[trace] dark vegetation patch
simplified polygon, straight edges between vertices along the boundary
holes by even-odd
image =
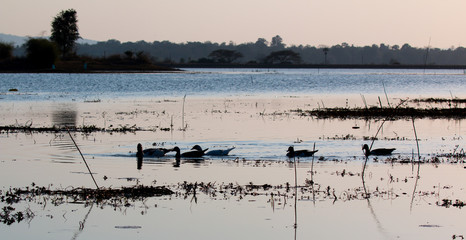
[[[416,102],[433,103],[452,103],[457,104],[464,103],[462,104],[466,103],[466,99],[454,98],[450,99],[438,98],[426,98],[424,99],[416,99],[412,100],[412,102]]]
[[[449,107],[432,107],[418,108],[406,106],[404,102],[400,103],[397,107],[380,107],[376,106],[361,108],[338,107],[334,108],[320,108],[312,110],[303,110],[301,109],[291,110],[291,112],[296,113],[302,116],[310,116],[323,119],[329,118],[350,119],[381,119],[394,120],[416,118],[428,118],[437,119],[441,118],[448,119],[462,119],[466,118],[466,108],[459,105],[466,103],[466,99],[439,99],[430,98],[426,99],[416,99],[411,101],[417,103],[423,102],[426,103],[447,103]]]
[[[427,109],[419,109],[411,107],[397,108],[387,108],[371,107],[369,108],[330,108],[311,110],[303,111],[297,110],[291,111],[299,113],[302,116],[311,116],[324,119],[327,118],[352,119],[385,119],[387,118],[393,120],[413,118],[411,117],[420,118],[431,118],[436,119],[440,118],[455,119],[462,119],[466,118],[466,108],[461,108],[441,109],[437,108]]]
[[[96,127],[95,125],[87,125],[79,127],[62,127],[58,126],[48,127],[38,127],[24,126],[10,125],[8,126],[0,126],[0,133],[7,132],[5,133],[24,132],[66,132],[66,131],[86,133],[99,132],[105,132],[112,133],[117,132],[124,133],[128,132],[147,131],[172,131],[172,128],[164,127],[159,127],[152,129],[143,129],[135,125],[131,126],[124,126],[105,128]]]
[[[82,204],[86,206],[96,204],[102,208],[108,206],[123,211],[139,202],[144,205],[148,198],[170,196],[162,200],[169,200],[176,198],[190,200],[191,203],[197,203],[198,197],[202,196],[217,200],[256,201],[254,197],[262,196],[266,198],[267,202],[273,208],[290,204],[296,198],[302,201],[340,201],[345,202],[357,200],[380,199],[394,199],[409,196],[409,192],[394,192],[392,187],[388,190],[378,187],[368,192],[363,186],[339,190],[334,187],[315,182],[311,179],[305,179],[303,185],[293,185],[288,182],[278,185],[250,183],[243,185],[237,183],[197,182],[183,182],[167,186],[149,186],[139,185],[117,188],[102,188],[98,189],[84,188],[70,188],[53,190],[48,187],[38,187],[33,182],[30,186],[23,188],[11,188],[7,190],[0,191],[0,201],[3,206],[0,212],[0,222],[8,225],[25,220],[32,220],[36,213],[29,207],[31,203],[37,204],[45,209],[46,205],[57,206],[64,204]],[[390,178],[381,178],[380,181],[396,184],[409,184],[415,178],[411,176],[400,178],[390,175]],[[464,206],[464,202],[459,200],[454,201],[445,199],[441,202],[436,202],[436,205],[444,207],[456,207],[460,208]],[[330,174],[340,177],[360,177],[360,173],[353,173],[344,169]],[[436,196],[437,191],[428,190],[424,191],[417,191],[414,195],[425,196]],[[15,209],[19,207],[21,203],[26,203],[26,209],[22,211]]]
[[[450,199],[442,199],[442,201],[438,201],[437,204],[439,206],[447,208],[453,207],[460,208],[464,207],[466,203],[458,199],[457,199],[454,201]]]
[[[33,182],[32,187],[10,189],[6,191],[2,191],[0,198],[1,203],[7,205],[2,208],[0,215],[0,222],[9,225],[23,220],[32,219],[35,215],[33,211],[29,208],[24,211],[15,211],[14,204],[19,203],[23,201],[28,202],[34,202],[39,204],[45,206],[48,202],[56,206],[66,203],[83,204],[95,203],[104,205],[121,206],[129,207],[131,204],[128,202],[140,200],[150,197],[169,195],[175,193],[164,186],[147,186],[139,185],[132,187],[123,187],[119,189],[104,188],[98,189],[82,188],[78,188],[58,190],[50,190],[49,188],[36,186]]]
[[[466,99],[452,98],[453,99],[435,98],[427,98],[425,99],[419,99],[409,100],[410,102],[417,103],[424,103],[431,106],[422,108],[407,106],[408,100],[401,100],[399,104],[395,107],[372,106],[349,108],[350,107],[321,108],[310,110],[301,110],[303,109],[290,110],[290,112],[295,113],[301,116],[309,116],[324,119],[332,118],[347,119],[380,119],[393,120],[417,118],[446,119],[462,119],[466,118],[466,108],[461,105],[466,103]],[[440,104],[442,107],[434,107],[430,104]],[[448,105],[446,107],[442,106],[444,102]]]

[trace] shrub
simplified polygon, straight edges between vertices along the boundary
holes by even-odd
[[[59,53],[57,46],[52,42],[46,39],[35,38],[37,39],[30,38],[26,43],[26,48],[27,58],[30,64],[31,64],[35,67],[43,68],[44,67],[52,67],[58,57]]]

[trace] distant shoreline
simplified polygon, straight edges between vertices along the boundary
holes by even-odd
[[[114,73],[176,73],[183,72],[182,68],[193,68],[195,69],[214,68],[262,69],[409,69],[430,70],[434,69],[457,70],[464,70],[466,74],[466,65],[400,65],[366,64],[292,64],[210,64],[212,63],[206,64],[192,63],[190,64],[161,64],[153,65],[131,66],[113,66],[115,65],[93,67],[91,64],[87,69],[74,66],[75,67],[61,67],[59,66],[55,69],[49,68],[45,69],[25,68],[17,67],[9,69],[10,68],[0,68],[0,73],[87,73],[91,74]]]
[[[466,65],[410,65],[378,64],[211,64],[194,63],[190,64],[160,64],[160,66],[172,67],[177,68],[256,68],[260,69],[269,68],[274,68],[283,69],[285,68],[296,69],[300,68],[305,69],[451,69],[466,70]]]

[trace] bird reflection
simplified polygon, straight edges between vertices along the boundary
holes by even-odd
[[[142,169],[143,161],[143,157],[144,153],[143,155],[142,145],[139,143],[137,146],[137,154],[136,152],[137,160],[137,169],[140,170]]]
[[[175,158],[175,164],[174,162],[173,167],[178,168],[180,167],[180,161],[181,157],[178,155],[176,155]]]

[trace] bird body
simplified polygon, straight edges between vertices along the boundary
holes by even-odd
[[[213,150],[206,152],[206,155],[215,156],[227,156],[231,150],[232,152],[232,150],[236,148],[234,147],[227,149],[221,149]]]
[[[165,156],[165,154],[171,151],[170,149],[160,148],[153,148],[143,149],[141,144],[138,144],[137,149],[137,156],[150,157],[161,157]]]
[[[366,144],[364,144],[362,148],[366,157],[367,157],[371,155],[381,156],[386,155],[391,155],[395,148],[377,148],[379,149],[370,150],[368,145]]]
[[[193,148],[194,150],[182,153],[181,153],[179,148],[177,147],[175,147],[171,150],[176,152],[176,157],[193,158],[199,158],[203,156],[208,149],[205,149],[201,151],[197,150]]]
[[[310,157],[314,155],[318,150],[312,150],[314,151],[306,150],[294,150],[294,147],[290,146],[287,151],[287,152],[286,156],[290,158],[297,157]]]
[[[231,150],[232,152],[232,150],[236,148],[234,147],[227,149],[218,149],[209,151],[205,153],[205,155],[214,156],[227,156]],[[198,145],[196,145],[191,148],[200,151],[205,151],[208,149],[204,149],[204,150]]]
[[[144,157],[161,157],[165,156],[166,153],[170,151],[170,150],[163,148],[148,148],[143,150]]]

